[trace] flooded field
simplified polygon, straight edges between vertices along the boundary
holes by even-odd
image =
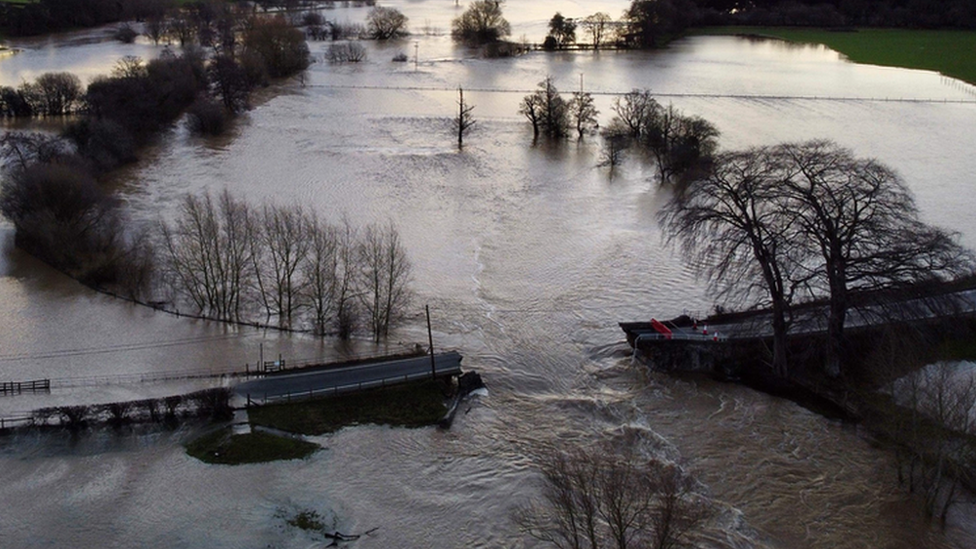
[[[316,440],[326,448],[307,461],[235,467],[206,466],[186,456],[179,443],[193,431],[98,433],[78,439],[29,433],[0,441],[0,501],[19,502],[0,515],[0,533],[15,546],[309,547],[313,540],[286,525],[282,517],[308,508],[332,514],[343,533],[379,529],[354,547],[536,547],[510,520],[515,505],[539,490],[532,456],[544,445],[585,445],[603,441],[637,442],[645,452],[675,461],[694,473],[723,512],[708,534],[708,547],[965,548],[976,544],[973,507],[959,507],[945,533],[927,524],[898,488],[890,457],[855,430],[783,401],[734,385],[676,380],[633,365],[616,322],[708,311],[714,305],[677,255],[663,245],[654,214],[669,195],[653,181],[654,167],[629,158],[613,178],[598,165],[599,140],[533,144],[529,124],[517,114],[519,100],[549,74],[564,93],[582,86],[596,95],[601,124],[609,122],[613,97],[636,88],[650,88],[660,100],[715,123],[724,149],[826,137],[898,169],[915,193],[925,219],[961,233],[964,244],[976,247],[976,195],[969,190],[976,169],[973,89],[931,73],[852,65],[830,50],[724,37],[687,38],[656,52],[534,53],[511,59],[483,60],[447,36],[451,18],[464,9],[427,0],[390,3],[408,15],[413,36],[391,44],[369,43],[366,63],[333,66],[323,60],[329,42],[310,43],[316,61],[303,79],[283,82],[263,93],[226,139],[203,140],[178,125],[138,163],[116,176],[134,219],[149,224],[172,214],[183,193],[228,190],[249,200],[302,204],[333,220],[395,221],[414,264],[417,314],[394,340],[423,342],[422,304],[431,304],[437,346],[461,351],[465,366],[483,373],[491,394],[468,405],[451,431],[355,427]],[[13,249],[11,229],[4,225],[0,261],[0,378],[94,376],[236,365],[256,360],[258,350],[300,357],[332,353],[332,343],[301,335],[280,335],[172,317],[94,294]],[[93,32],[19,45],[23,52],[0,60],[0,84],[7,85],[49,70],[70,70],[84,76],[107,72],[121,55],[157,56],[162,46],[116,44]],[[539,42],[554,11],[578,18],[601,10],[618,17],[626,2],[562,3],[504,3],[515,36]],[[450,125],[460,84],[478,122],[459,153]],[[368,9],[349,6],[323,11],[330,20],[362,21]],[[0,409],[24,409],[29,402],[7,399]],[[391,62],[402,51],[411,62]]]

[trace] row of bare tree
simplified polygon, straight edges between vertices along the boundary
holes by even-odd
[[[630,454],[620,455],[612,451],[579,449],[567,452],[551,451],[541,457],[543,481],[542,498],[517,508],[512,517],[521,529],[533,537],[561,549],[635,548],[670,549],[693,546],[689,543],[714,514],[706,500],[694,491],[694,480],[675,465]]]
[[[266,323],[274,320],[279,327],[293,329],[309,328],[316,333],[347,337],[362,327],[378,340],[386,335],[404,316],[411,299],[410,283],[411,266],[395,226],[370,226],[358,231],[347,221],[340,225],[330,224],[311,211],[296,205],[287,207],[268,204],[256,209],[225,191],[219,195],[185,196],[176,221],[163,225],[163,277],[176,298],[189,304],[204,316],[236,322],[252,322],[261,315]]]

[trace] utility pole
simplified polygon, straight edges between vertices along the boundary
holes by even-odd
[[[415,42],[415,73],[419,68],[419,42]]]
[[[432,379],[436,380],[436,370],[434,352],[432,337],[431,325],[429,309],[429,305],[425,305],[426,318],[427,322],[428,337],[429,341],[429,348],[431,364]]]

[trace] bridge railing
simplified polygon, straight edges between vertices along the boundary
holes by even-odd
[[[697,341],[726,341],[729,336],[718,334],[705,334],[682,332],[674,332],[671,334],[663,334],[655,332],[647,332],[636,335],[635,342],[642,340],[674,340]]]
[[[386,377],[380,379],[340,385],[322,388],[273,394],[264,393],[259,397],[250,394],[246,395],[248,406],[258,404],[270,404],[306,400],[318,397],[332,396],[359,391],[372,388],[379,388],[430,378],[430,372],[419,372],[417,373]],[[460,367],[437,370],[436,377],[444,377],[454,375],[459,375],[461,371]]]

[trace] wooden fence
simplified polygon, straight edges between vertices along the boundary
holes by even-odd
[[[20,394],[25,392],[32,393],[50,393],[51,383],[51,379],[45,379],[41,380],[36,380],[20,382],[0,382],[0,396],[13,395]]]

